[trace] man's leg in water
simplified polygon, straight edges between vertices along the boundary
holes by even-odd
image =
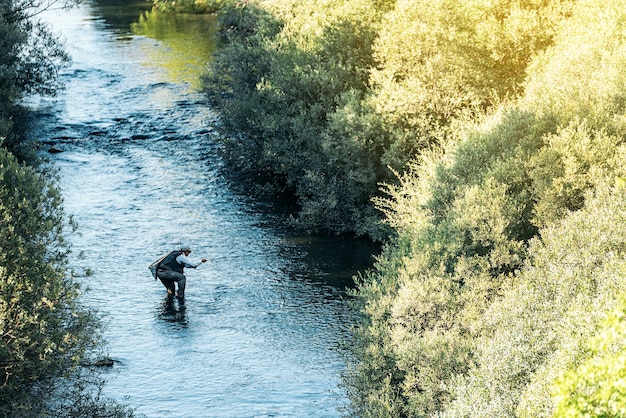
[[[159,278],[167,290],[168,294],[172,296],[176,295],[175,287],[175,283],[178,283],[178,297],[184,297],[184,292],[186,281],[186,277],[181,273],[176,272],[169,270],[159,270],[157,274]]]
[[[171,280],[167,280],[160,278],[160,280],[165,287],[166,287],[168,295],[173,296],[175,295],[175,281]]]

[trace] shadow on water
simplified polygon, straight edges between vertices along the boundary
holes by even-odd
[[[285,267],[285,274],[295,279],[323,285],[332,286],[342,290],[351,288],[355,285],[353,277],[356,272],[361,272],[372,267],[374,256],[380,250],[380,246],[368,240],[349,237],[342,237],[319,235],[300,235],[290,234],[284,238],[283,250],[286,258],[289,261]]]
[[[295,280],[303,280],[307,282],[335,287],[342,290],[355,288],[354,276],[373,267],[376,255],[381,253],[382,244],[362,237],[356,237],[347,234],[338,236],[333,234],[317,233],[305,233],[292,226],[291,215],[298,212],[299,207],[294,197],[288,193],[280,193],[270,197],[265,195],[254,200],[247,198],[247,205],[242,209],[250,213],[263,215],[257,225],[262,228],[270,229],[282,237],[280,249],[282,258],[288,261],[283,271]],[[241,196],[253,195],[254,185],[235,173],[221,173],[226,177],[229,190]]]

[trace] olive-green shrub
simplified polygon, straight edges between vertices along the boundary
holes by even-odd
[[[369,70],[373,64],[371,46],[376,30],[378,12],[371,2],[267,2],[260,4],[235,5],[222,11],[218,19],[226,45],[219,50],[205,80],[206,91],[219,105],[225,135],[226,155],[241,168],[251,170],[255,178],[263,179],[267,173],[272,182],[295,193],[302,208],[299,219],[301,226],[343,232],[352,230],[366,218],[375,216],[368,201],[371,192],[375,187],[375,147],[367,133],[371,130],[364,121],[356,120],[361,115],[360,102],[368,85]],[[366,131],[347,140],[342,137],[357,127]],[[348,128],[343,121],[344,117],[355,122]]]
[[[37,413],[48,398],[45,392],[55,380],[70,373],[97,343],[97,322],[91,313],[77,305],[78,287],[67,275],[67,248],[61,232],[65,223],[59,193],[48,178],[19,163],[9,152],[0,147],[0,380],[0,413],[4,416],[26,416]]]
[[[458,118],[472,118],[480,115],[482,111],[522,93],[527,66],[534,55],[551,45],[555,29],[567,14],[572,1],[513,1],[509,0],[489,1],[480,0],[462,1],[429,1],[399,0],[394,9],[386,15],[374,47],[375,56],[379,64],[372,71],[373,94],[369,99],[384,127],[388,141],[381,161],[397,170],[402,170],[405,163],[426,148],[445,139],[450,129],[450,122]]]
[[[483,120],[453,123],[449,141],[440,149],[429,150],[409,164],[409,171],[399,174],[399,184],[385,187],[389,198],[376,200],[398,235],[380,257],[375,268],[361,277],[355,305],[364,314],[356,331],[356,362],[346,378],[356,416],[547,417],[555,413],[558,398],[552,396],[554,381],[589,357],[585,347],[604,315],[616,306],[624,291],[625,213],[624,191],[612,185],[625,177],[626,151],[623,123],[621,51],[625,42],[621,32],[626,2],[580,1],[571,10],[571,17],[558,27],[557,43],[535,58],[528,74],[528,94]],[[610,34],[605,37],[597,33],[607,27]]]
[[[49,27],[34,18],[49,4],[45,1],[11,0],[0,0],[0,137],[4,138],[3,146],[10,148],[15,156],[21,160],[34,157],[31,149],[23,144],[24,138],[14,134],[13,122],[16,111],[15,105],[27,94],[53,94],[60,86],[58,75],[59,68],[70,59],[61,44],[51,32]]]
[[[585,358],[584,348],[603,317],[619,303],[620,296],[626,291],[626,263],[623,258],[626,251],[626,200],[623,194],[599,182],[594,196],[588,199],[584,208],[569,215],[552,226],[542,229],[541,239],[533,240],[526,264],[509,287],[505,290],[502,298],[491,305],[477,326],[481,328],[480,336],[476,338],[473,366],[466,375],[458,377],[455,383],[455,399],[442,416],[505,417],[549,417],[555,412],[555,399],[552,395],[553,381],[565,371]]]
[[[545,146],[544,137],[557,129],[551,117],[538,119],[528,112],[508,110],[494,117],[491,122],[472,129],[440,151],[425,152],[400,179],[400,185],[386,187],[390,198],[377,201],[399,237],[381,257],[374,271],[369,273],[360,285],[356,300],[365,315],[364,323],[357,332],[364,344],[357,349],[358,355],[364,357],[359,371],[348,375],[348,381],[367,382],[365,387],[359,387],[355,402],[359,414],[374,416],[375,406],[367,403],[368,398],[385,388],[387,373],[377,373],[375,379],[365,367],[380,367],[369,363],[369,352],[379,352],[387,360],[386,372],[395,378],[397,393],[392,410],[402,410],[406,416],[423,416],[439,412],[453,398],[449,388],[457,375],[467,372],[472,363],[477,322],[488,307],[510,285],[515,271],[520,268],[526,255],[525,242],[538,232],[532,222],[534,198],[527,166],[530,158]]]
[[[564,418],[591,417],[623,417],[626,413],[626,388],[624,384],[626,380],[626,329],[625,325],[626,305],[623,296],[615,310],[611,312],[602,323],[597,334],[591,338],[582,356],[581,361],[559,376],[554,386],[554,399],[557,405],[553,417]],[[623,265],[620,277],[626,277],[626,270]]]

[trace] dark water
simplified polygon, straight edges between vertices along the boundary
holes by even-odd
[[[106,374],[105,394],[127,403],[149,417],[334,417],[346,400],[339,381],[346,362],[341,348],[352,320],[343,292],[354,271],[368,267],[374,247],[366,242],[347,239],[298,236],[279,226],[279,217],[271,214],[271,204],[232,193],[220,172],[221,167],[210,122],[217,117],[195,90],[196,77],[213,48],[213,18],[164,16],[149,11],[144,3],[120,5],[101,3],[45,15],[66,41],[74,63],[61,74],[68,87],[58,97],[30,103],[37,110],[32,132],[37,139],[64,152],[49,155],[58,171],[66,209],[80,226],[78,232],[70,236],[74,251],[72,265],[79,281],[89,288],[82,299],[102,313],[106,323],[107,354],[118,362]],[[169,300],[161,284],[153,280],[147,268],[151,262],[181,243],[192,245],[192,257],[207,257],[210,261],[196,270],[187,270],[188,284],[185,301]]]

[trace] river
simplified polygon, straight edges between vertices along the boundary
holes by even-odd
[[[205,16],[168,16],[151,11],[146,3],[110,2],[85,3],[71,10],[49,11],[45,17],[64,40],[74,62],[60,74],[67,87],[56,97],[33,100],[31,135],[43,144],[43,151],[57,170],[66,212],[77,222],[78,230],[68,236],[73,249],[71,267],[85,289],[81,301],[100,312],[105,323],[106,355],[115,360],[113,368],[102,370],[107,380],[103,393],[136,409],[137,413],[150,417],[336,417],[347,400],[340,381],[347,362],[343,346],[353,319],[344,294],[353,274],[370,266],[374,245],[355,239],[302,236],[284,227],[273,203],[235,193],[224,177],[212,126],[219,118],[197,91],[197,78],[214,47],[214,18]],[[191,258],[207,257],[209,263],[187,271],[186,300],[168,299],[164,287],[150,276],[148,265],[183,242],[193,247]],[[61,152],[47,154],[51,147]]]

